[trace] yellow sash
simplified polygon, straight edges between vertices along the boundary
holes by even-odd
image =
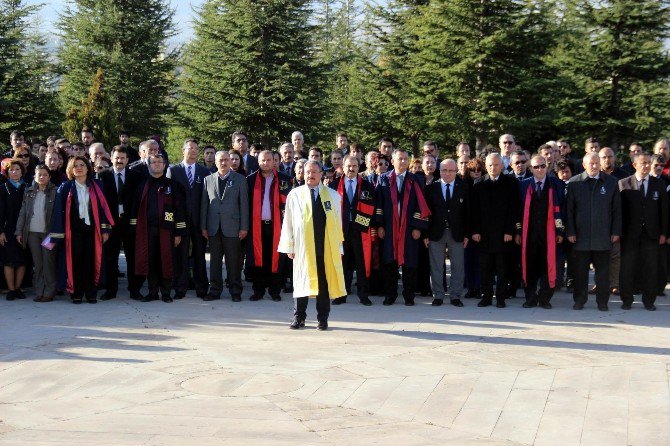
[[[326,215],[326,222],[324,252],[324,262],[326,278],[328,285],[329,296],[331,299],[346,296],[342,263],[340,251],[340,245],[343,241],[343,237],[340,219],[335,215],[335,204],[329,188],[319,185],[319,199]],[[315,297],[318,293],[318,281],[314,235],[314,229],[312,219],[312,200],[310,188],[305,188],[305,199],[308,205],[303,208],[302,220],[304,232],[307,266],[309,281],[309,295]]]

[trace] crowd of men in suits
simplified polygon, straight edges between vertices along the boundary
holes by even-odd
[[[433,295],[432,305],[441,306],[448,296],[450,304],[461,308],[465,297],[479,298],[478,307],[501,307],[523,287],[524,306],[550,309],[553,292],[563,286],[573,293],[575,310],[583,309],[590,293],[595,295],[598,310],[607,311],[611,292],[621,295],[622,309],[631,309],[635,294],[641,294],[644,307],[653,312],[657,295],[662,294],[667,282],[668,188],[668,143],[651,154],[635,143],[630,147],[630,162],[618,168],[612,148],[601,147],[595,138],[586,139],[584,157],[575,156],[566,140],[545,144],[532,154],[518,147],[512,135],[501,135],[498,148],[475,154],[466,142],[458,144],[455,157],[441,159],[436,142],[428,141],[422,147],[423,156],[414,158],[387,137],[365,154],[343,134],[337,134],[336,145],[326,160],[320,147],[306,147],[300,131],[274,151],[255,145],[250,148],[246,133],[235,132],[226,150],[200,145],[192,138],[182,144],[182,160],[170,165],[159,138],[143,140],[137,151],[130,146],[126,131],[108,157],[111,166],[94,170],[113,220],[104,248],[104,281],[99,282],[103,301],[117,297],[120,250],[125,251],[129,297],[142,301],[182,299],[191,288],[204,301],[220,300],[226,287],[234,303],[241,301],[244,288],[242,273],[251,285],[251,300],[281,300],[281,292],[291,292],[291,259],[277,250],[288,192],[303,183],[304,159],[317,161],[324,169],[323,181],[340,195],[346,294],[356,295],[362,305],[372,305],[370,295],[382,295],[384,306],[396,303],[401,280],[404,305],[413,306],[416,294]],[[30,179],[30,167],[44,162],[56,187],[65,180],[58,159],[77,155],[72,147],[82,147],[94,166],[108,154],[87,130],[80,144],[58,139],[45,150],[33,147],[24,177]],[[26,143],[19,132],[14,132],[10,156]],[[595,271],[595,287],[589,289],[588,276],[591,264]],[[146,279],[150,293],[139,293]],[[334,305],[346,303],[346,296],[333,300]],[[209,272],[205,260],[207,249],[211,255]],[[447,281],[446,259],[451,273]]]

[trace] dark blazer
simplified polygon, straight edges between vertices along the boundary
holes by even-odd
[[[182,191],[184,195],[186,206],[186,218],[187,226],[192,226],[198,230],[202,226],[200,225],[201,211],[201,198],[203,194],[203,189],[204,179],[211,174],[207,168],[196,162],[193,166],[193,183],[189,184],[186,170],[186,166],[182,163],[171,165],[168,169],[166,176],[181,185]]]
[[[517,179],[518,181],[522,181],[533,176],[533,175],[529,169],[527,169],[523,176],[519,179],[514,171],[507,172],[507,175],[511,176],[513,178]]]
[[[246,171],[247,175],[249,175],[258,170],[259,166],[257,158],[253,156],[248,152],[247,153],[246,160],[243,156],[244,162],[244,167]]]
[[[116,173],[113,168],[106,169],[98,173],[98,178],[102,185],[104,195],[111,213],[115,222],[119,222],[119,204],[123,204],[124,208],[124,220],[128,221],[131,212],[133,208],[133,202],[136,190],[144,178],[141,173],[135,170],[131,170],[126,166],[125,173],[125,179],[122,196],[120,198],[117,191],[117,184]]]
[[[622,232],[621,198],[617,180],[610,175],[600,172],[593,188],[587,180],[589,176],[584,171],[581,175],[574,176],[568,181],[566,191],[567,200],[566,209],[566,237],[576,236],[577,240],[572,248],[582,251],[607,251],[612,249],[611,236],[620,236]]]
[[[361,187],[359,192],[358,185],[352,202],[349,201],[346,189],[346,184],[344,185],[342,197],[342,229],[345,236],[349,233],[350,226],[361,232],[367,232],[369,225],[367,227],[357,224],[353,224],[349,221],[351,216],[354,221],[358,213],[359,196],[365,197],[360,199],[361,204],[366,204],[372,207],[371,213],[367,217],[374,220],[374,207],[376,204],[376,199],[374,186],[362,177]],[[343,175],[337,178],[330,183],[328,187],[337,191],[341,181],[346,181],[347,177]],[[355,181],[357,184],[358,177]]]
[[[501,174],[495,184],[488,174],[479,178],[473,185],[472,200],[471,234],[481,234],[481,239],[479,243],[480,251],[488,253],[501,253],[505,250],[504,234],[514,235],[519,205],[519,182],[509,175]]]
[[[644,234],[653,239],[657,239],[662,235],[668,235],[668,198],[664,181],[649,175],[646,197],[642,195],[636,176],[632,175],[618,182],[621,194],[622,216],[622,239],[635,239]]]
[[[139,160],[128,164],[127,167],[130,170],[135,171],[141,174],[143,179],[145,179],[150,176],[149,174],[148,167],[147,163],[143,160]]]
[[[428,238],[433,241],[438,241],[442,238],[447,222],[454,240],[460,242],[466,237],[470,237],[469,229],[470,223],[470,189],[469,185],[457,177],[454,182],[453,190],[450,191],[451,198],[447,204],[444,199],[442,192],[442,182],[438,180],[427,186],[424,191],[427,204],[431,212],[427,234]]]

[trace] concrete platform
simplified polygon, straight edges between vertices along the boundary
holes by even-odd
[[[372,307],[361,306],[355,298],[332,309],[329,332],[315,331],[314,302],[310,302],[307,328],[300,331],[289,330],[293,300],[249,302],[250,288],[247,283],[242,303],[232,303],[226,294],[223,301],[203,302],[190,292],[186,299],[169,304],[159,302],[141,303],[122,297],[95,305],[72,305],[65,297],[47,305],[24,301],[0,301],[0,445],[373,445],[670,445],[670,398],[669,385],[670,341],[670,298],[659,298],[657,312],[648,312],[637,302],[632,311],[622,311],[615,297],[607,313],[597,311],[593,299],[582,312],[571,310],[571,297],[561,292],[554,297],[552,310],[521,308],[522,299],[510,299],[508,309],[477,308],[475,300],[465,300],[465,308],[430,306],[430,298],[418,298],[416,307],[382,306],[377,296]]]

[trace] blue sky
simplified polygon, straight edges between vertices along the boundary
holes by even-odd
[[[189,28],[194,14],[192,8],[201,6],[204,0],[169,0],[172,7],[176,11],[175,20],[178,30],[180,34],[175,38],[175,43],[181,43],[187,40],[186,32]],[[43,5],[38,16],[42,24],[42,32],[49,33],[54,30],[53,23],[64,6],[68,2],[65,0],[26,0],[26,4],[33,5]]]

